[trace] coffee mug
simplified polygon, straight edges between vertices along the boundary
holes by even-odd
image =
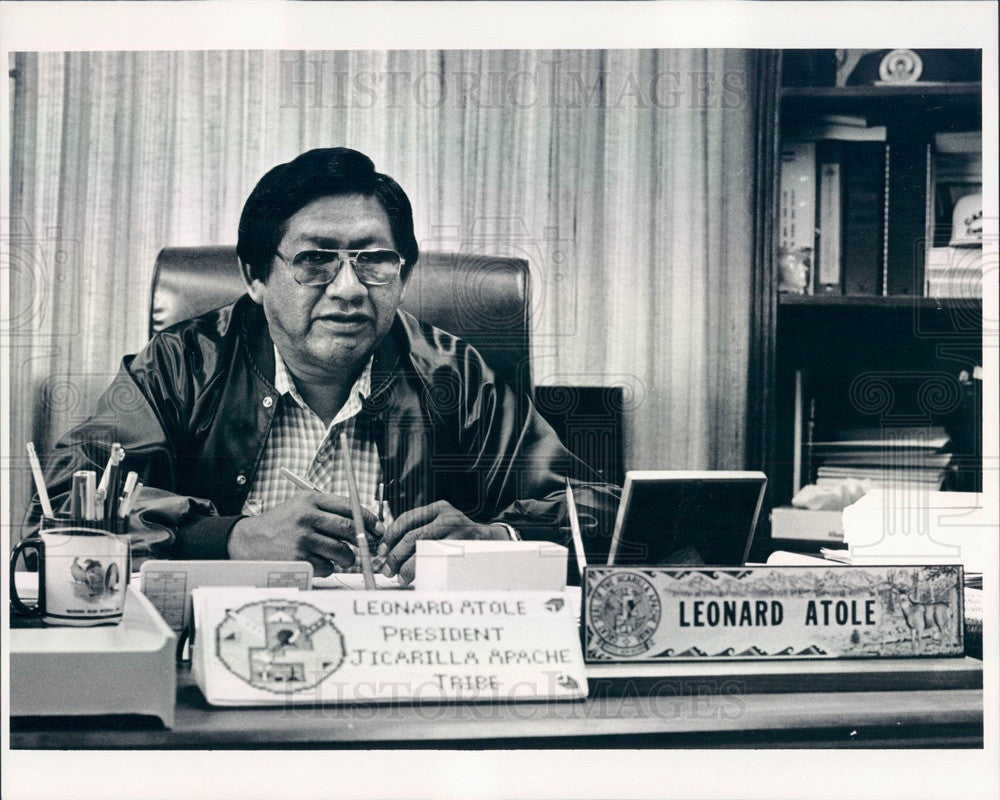
[[[49,625],[86,626],[117,624],[122,618],[131,565],[129,535],[113,533],[102,527],[104,521],[43,518],[38,535],[19,542],[12,551],[10,562],[10,593],[12,606],[20,614],[39,617]],[[38,599],[36,604],[28,605],[18,596],[15,581],[15,565],[19,555],[32,550],[37,553],[38,569]]]

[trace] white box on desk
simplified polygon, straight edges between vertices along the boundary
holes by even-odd
[[[878,489],[869,492],[843,512],[845,537],[853,564],[963,564],[967,573],[981,573],[985,570],[991,548],[995,547],[996,507],[987,505],[988,496],[978,493],[939,491],[914,488],[900,489]]]
[[[561,591],[565,588],[568,552],[566,547],[549,542],[508,541],[426,540],[417,541],[415,589],[422,591],[471,591],[516,590]]]
[[[169,728],[173,726],[176,697],[176,636],[147,598],[143,596],[134,581],[128,588],[122,621],[118,625],[74,628],[46,626],[19,627],[13,620],[10,635],[10,715],[15,716],[84,716],[126,714],[157,716]],[[30,596],[29,580],[34,583],[35,573],[17,573],[19,589],[25,586],[22,596]]]
[[[791,507],[775,507],[771,513],[771,539],[793,539],[829,542],[844,542],[843,514],[842,510],[814,510]]]

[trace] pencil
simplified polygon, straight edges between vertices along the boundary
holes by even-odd
[[[138,474],[134,471],[130,471],[127,475],[123,487],[122,493],[119,498],[115,513],[115,516],[122,518],[126,517],[131,506],[132,500],[132,495],[136,488],[138,481]]]
[[[134,490],[135,486],[138,481],[138,474],[134,471],[130,471],[127,475],[124,484],[120,502],[123,502]]]
[[[284,467],[280,467],[279,471],[282,476],[300,489],[316,491],[319,491],[317,487]]]
[[[111,465],[110,470],[109,487],[107,491],[106,505],[102,510],[107,518],[113,519],[117,515],[119,498],[120,472],[120,458],[116,458]]]
[[[54,513],[44,480],[39,461],[33,443],[29,441],[26,445],[29,461],[43,513],[46,517],[54,518]]]
[[[349,450],[349,446],[346,434],[343,430],[340,434],[340,441],[342,457],[347,479],[353,519],[362,571],[364,578],[365,588],[369,590],[375,589],[375,580],[367,536],[365,531],[359,495]]]
[[[71,516],[74,521],[84,519],[86,514],[85,492],[86,472],[82,470],[78,470],[73,474],[71,486],[70,506]]]
[[[106,498],[109,494],[109,485],[112,475],[112,467],[118,464],[120,460],[118,452],[121,448],[120,442],[114,442],[111,447],[108,460],[100,482],[98,488]]]
[[[135,503],[144,486],[141,482],[136,482],[133,489],[123,501],[118,511],[118,516],[123,519],[130,514]]]
[[[96,498],[96,488],[97,484],[96,473],[91,470],[85,471],[84,489],[85,493],[84,512],[84,517],[89,520],[97,520],[98,516]]]
[[[568,476],[566,479],[566,499],[570,520],[571,531],[574,550],[580,576],[582,581],[586,564],[586,559],[573,491]]]

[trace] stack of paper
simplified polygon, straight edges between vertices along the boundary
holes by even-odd
[[[928,247],[925,263],[925,293],[927,297],[944,298],[956,298],[977,300],[983,297],[983,251],[981,247],[946,247]]]
[[[886,427],[882,428],[854,428],[838,431],[835,440],[812,444],[814,463],[818,464],[816,485],[836,485],[848,478],[871,481],[886,488],[907,486],[923,489],[940,489],[952,460],[952,453],[945,451],[951,441],[947,433],[942,427]]]

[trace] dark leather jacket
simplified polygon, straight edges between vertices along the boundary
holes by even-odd
[[[252,485],[277,406],[273,346],[261,308],[246,295],[232,305],[179,324],[155,336],[137,355],[124,357],[118,375],[99,400],[95,415],[62,438],[46,462],[47,483],[55,512],[67,511],[73,471],[104,468],[111,442],[119,441],[127,452],[122,468],[137,471],[146,488],[131,517],[137,556],[214,559],[227,557],[227,540]],[[586,536],[609,536],[618,500],[618,489],[599,482],[563,445],[527,399],[496,378],[476,350],[466,343],[399,310],[393,326],[374,356],[371,393],[362,411],[375,432],[389,509],[393,514],[444,499],[477,522],[501,521],[512,525],[523,538],[568,542],[563,476],[571,475]],[[35,501],[32,520],[41,512]]]

